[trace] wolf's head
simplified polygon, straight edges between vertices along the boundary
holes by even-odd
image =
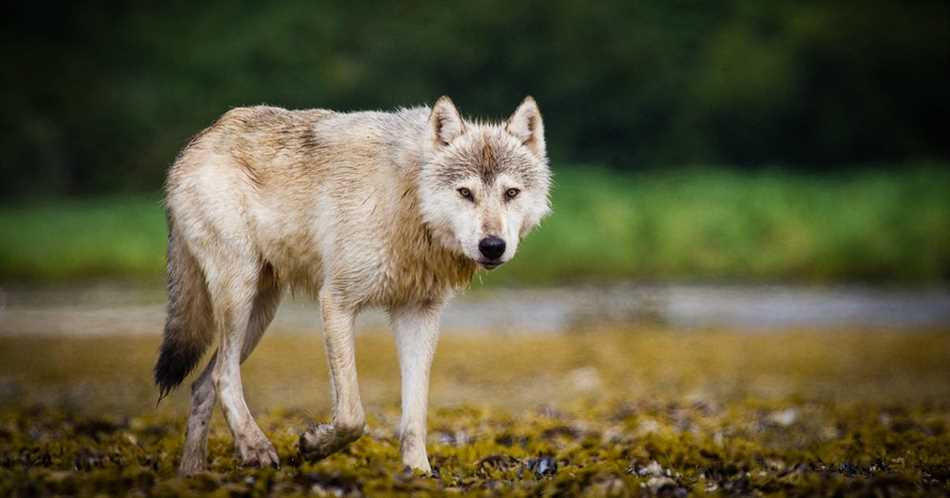
[[[427,160],[421,169],[419,188],[422,216],[438,241],[448,248],[461,253],[490,270],[508,261],[514,256],[520,241],[550,210],[548,195],[551,179],[546,152],[542,118],[535,100],[528,96],[505,122],[488,124],[463,120],[451,99],[443,96],[435,104],[429,117],[426,140]]]

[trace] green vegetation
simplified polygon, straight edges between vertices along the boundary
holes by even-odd
[[[950,171],[938,168],[907,168],[901,171],[813,176],[776,171],[754,173],[717,169],[701,169],[637,175],[613,175],[595,168],[575,168],[556,172],[553,216],[527,240],[511,267],[500,271],[491,281],[534,282],[584,281],[594,279],[688,279],[826,282],[833,281],[878,281],[935,282],[950,274]]]
[[[723,0],[715,2],[602,1],[593,6],[569,0],[550,0],[543,3],[486,0],[459,4],[450,9],[435,0],[389,3],[371,8],[353,8],[352,3],[296,0],[263,4],[214,0],[202,2],[129,3],[120,7],[93,7],[81,2],[21,2],[5,18],[0,58],[18,70],[4,72],[0,119],[0,197],[148,191],[160,183],[165,167],[188,139],[231,107],[264,103],[294,108],[385,109],[430,103],[443,94],[450,95],[466,115],[504,118],[527,93],[539,99],[553,156],[572,162],[595,162],[625,169],[692,163],[812,166],[827,172],[848,165],[950,157],[945,130],[950,81],[950,4],[943,1],[788,1]]]
[[[837,331],[792,332],[765,336],[713,332],[691,336],[649,329],[556,336],[508,336],[499,348],[497,336],[444,337],[434,366],[428,446],[436,477],[406,474],[398,462],[398,374],[392,340],[386,333],[365,333],[357,342],[361,388],[369,417],[368,434],[343,452],[318,463],[300,461],[295,445],[298,433],[310,423],[327,419],[329,393],[320,337],[281,333],[268,337],[243,368],[249,402],[282,458],[280,470],[238,468],[224,420],[217,412],[211,428],[209,471],[192,479],[175,477],[187,410],[187,389],[180,389],[157,408],[149,374],[159,337],[61,338],[0,338],[0,496],[78,495],[355,496],[413,495],[614,496],[756,495],[827,496],[941,495],[950,491],[950,336],[944,331],[893,334]]]
[[[102,277],[151,279],[161,283],[164,266],[166,238],[165,220],[159,196],[127,196],[71,201],[53,201],[0,208],[0,280],[56,281],[77,280]]]
[[[479,279],[486,284],[544,284],[625,279],[688,279],[825,282],[849,281],[939,282],[950,274],[950,171],[938,164],[885,171],[816,176],[776,171],[750,173],[719,169],[702,169],[621,175],[596,167],[557,168],[553,197],[554,214],[526,240],[514,262]],[[99,277],[138,278],[161,283],[164,265],[165,225],[158,195],[28,204],[0,207],[0,280],[63,281]]]

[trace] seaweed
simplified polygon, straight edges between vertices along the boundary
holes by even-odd
[[[276,446],[282,464],[278,470],[239,467],[224,420],[217,414],[212,423],[207,471],[186,479],[175,474],[183,440],[187,395],[178,391],[156,410],[147,371],[159,339],[150,337],[66,338],[0,338],[0,382],[16,387],[0,398],[0,496],[107,495],[170,496],[496,496],[669,496],[827,495],[848,496],[943,495],[950,491],[950,334],[940,331],[908,333],[803,332],[761,336],[716,332],[697,334],[633,330],[547,337],[518,336],[504,337],[445,337],[434,368],[428,446],[433,473],[425,476],[400,465],[398,443],[398,382],[390,337],[370,333],[359,338],[361,380],[369,417],[367,434],[343,451],[315,464],[298,457],[295,436],[311,422],[327,418],[326,380],[318,338],[279,334],[267,339],[245,368],[248,396],[260,424]]]

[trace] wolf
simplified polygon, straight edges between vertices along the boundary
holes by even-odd
[[[168,306],[164,334],[154,372],[160,400],[183,381],[217,337],[218,348],[191,387],[191,407],[179,471],[187,476],[206,468],[209,423],[216,401],[220,403],[243,466],[278,466],[278,453],[253,418],[245,401],[240,366],[254,350],[268,326],[286,289],[302,289],[319,300],[330,376],[331,421],[308,428],[299,438],[299,452],[314,461],[340,450],[363,434],[366,425],[355,366],[354,319],[362,309],[381,306],[388,312],[396,341],[401,377],[400,449],[402,462],[410,468],[431,472],[425,445],[429,373],[439,334],[440,311],[456,291],[468,285],[476,272],[496,268],[512,259],[522,239],[550,212],[551,177],[541,112],[529,95],[504,122],[486,122],[464,119],[450,98],[443,96],[432,105],[387,112],[337,112],[320,109],[294,111],[265,106],[234,108],[188,142],[169,170],[166,185]]]

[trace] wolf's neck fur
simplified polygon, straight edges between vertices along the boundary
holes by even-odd
[[[395,219],[388,221],[389,233],[389,248],[388,267],[385,272],[384,291],[389,296],[381,296],[385,302],[392,304],[393,297],[398,296],[401,300],[408,296],[419,301],[441,300],[456,289],[469,285],[477,269],[477,264],[469,258],[445,247],[438,237],[424,221],[419,206],[418,177],[426,156],[425,150],[419,146],[421,138],[414,138],[397,145],[397,163],[400,170],[393,183],[394,193],[398,198]],[[407,136],[425,133],[425,121],[416,124]]]
[[[407,192],[407,197],[412,199],[401,205],[400,221],[394,227],[396,231],[392,246],[395,251],[402,250],[400,254],[393,254],[394,261],[399,262],[405,258],[408,267],[421,274],[415,278],[424,280],[428,278],[438,280],[444,285],[455,287],[468,285],[476,269],[476,263],[469,258],[445,247],[429,226],[422,220],[417,195],[414,186],[411,192]]]

